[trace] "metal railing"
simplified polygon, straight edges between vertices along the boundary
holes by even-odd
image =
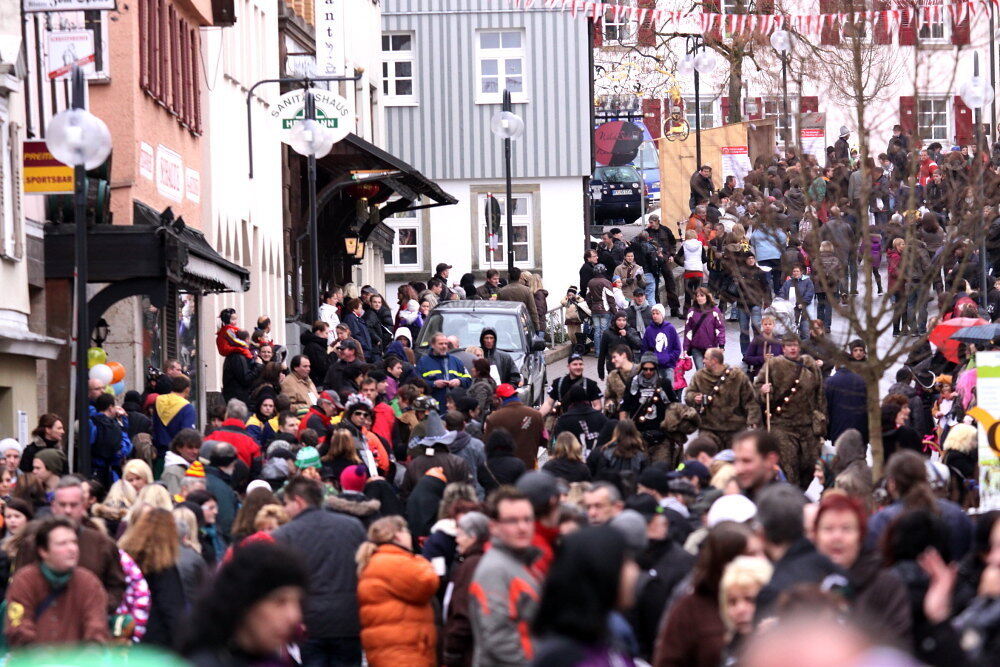
[[[561,305],[547,311],[545,315],[545,337],[550,346],[560,345],[568,341],[568,334],[565,322],[565,308]]]

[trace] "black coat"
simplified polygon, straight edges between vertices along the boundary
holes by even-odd
[[[845,431],[853,428],[860,432],[864,441],[868,442],[867,390],[864,380],[857,374],[846,368],[841,368],[823,382],[826,396],[828,411],[828,425],[827,438],[834,442]]]
[[[232,353],[226,357],[223,366],[222,389],[223,399],[227,402],[234,398],[238,399],[248,405],[253,382],[257,375],[258,369],[256,365],[252,363],[250,359],[240,353]]]
[[[611,352],[618,346],[623,345],[632,349],[634,354],[640,350],[642,345],[641,336],[635,328],[626,324],[624,337],[619,334],[619,330],[615,328],[613,320],[611,325],[603,333],[598,358],[598,374],[600,379],[604,379],[606,371],[610,371],[614,368],[611,362]],[[638,355],[633,354],[633,358]]]
[[[636,599],[630,614],[629,620],[636,633],[641,656],[647,659],[651,658],[660,620],[676,587],[691,571],[695,558],[673,539],[652,542],[647,550],[637,558],[642,570],[636,588]]]
[[[526,471],[526,467],[523,461],[512,454],[502,454],[498,456],[488,457],[486,462],[477,469],[477,479],[487,494],[502,485],[513,485]]]
[[[568,431],[574,434],[587,452],[596,446],[598,437],[608,420],[604,414],[596,410],[588,403],[577,403],[570,406],[556,421],[552,435],[553,440],[564,431]]]
[[[186,606],[182,581],[177,566],[173,566],[156,573],[144,573],[150,590],[151,605],[145,634],[140,643],[168,647],[172,647],[181,631]]]
[[[409,531],[415,538],[428,537],[431,528],[437,520],[438,511],[446,484],[440,479],[425,474],[418,482],[408,497],[406,504],[406,514]]]
[[[543,464],[542,469],[556,477],[564,479],[569,483],[578,482],[589,482],[591,479],[591,473],[585,462],[561,458],[554,458]]]
[[[303,331],[300,336],[301,351],[310,361],[310,377],[317,387],[321,386],[326,376],[329,363],[329,357],[327,352],[328,342],[327,338],[319,336],[311,331]]]
[[[807,538],[802,537],[790,545],[784,556],[774,564],[774,571],[770,582],[758,593],[755,617],[758,621],[767,617],[780,594],[799,584],[820,584],[830,574],[842,574],[844,573],[825,556],[819,553]]]

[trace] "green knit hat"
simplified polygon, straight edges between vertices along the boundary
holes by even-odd
[[[315,447],[309,446],[305,446],[300,449],[296,456],[295,464],[299,469],[310,468],[321,468],[320,456],[318,451]]]

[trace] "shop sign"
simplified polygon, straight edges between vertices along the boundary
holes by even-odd
[[[91,76],[96,75],[94,37],[94,33],[89,30],[67,30],[48,32],[47,37],[46,71],[48,79],[55,80],[69,76],[74,65],[81,68],[85,76]]]
[[[27,13],[50,12],[81,11],[88,11],[101,10],[112,11],[117,8],[116,0],[23,0],[23,11]]]
[[[314,20],[316,39],[316,53],[318,72],[319,76],[341,76],[346,56],[344,40],[345,28],[344,0],[314,0]]]
[[[54,158],[47,148],[45,141],[23,141],[23,170],[24,190],[25,194],[55,194],[70,193],[74,191],[74,172],[73,167],[65,165]]]
[[[335,92],[314,88],[312,90],[315,103],[316,121],[326,127],[329,132],[333,134],[335,143],[341,140],[354,130],[354,117],[348,100]],[[280,125],[280,137],[283,142],[290,143],[292,128],[305,117],[305,91],[301,89],[285,93],[272,106],[271,115]]]
[[[186,176],[185,181],[185,189],[187,198],[194,203],[200,203],[200,173],[193,169],[187,168],[185,172]]]
[[[153,147],[149,144],[145,142],[140,142],[138,159],[139,159],[139,175],[150,180],[154,180],[154,170],[155,156]]]
[[[183,201],[184,195],[184,166],[181,156],[175,152],[159,144],[156,150],[156,182],[158,192],[163,196],[178,203]]]

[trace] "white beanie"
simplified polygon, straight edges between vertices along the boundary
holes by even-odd
[[[4,454],[9,450],[16,450],[20,456],[23,452],[23,449],[20,443],[14,438],[5,438],[0,441],[0,455]]]
[[[246,491],[247,494],[258,488],[262,488],[272,491],[271,485],[266,481],[262,479],[255,479],[248,484]]]
[[[756,515],[756,506],[750,499],[741,494],[723,495],[712,503],[707,514],[707,526],[711,528],[723,521],[733,521],[737,523],[742,523],[751,519]]]
[[[665,317],[666,313],[665,307],[661,304],[657,303],[657,304],[653,305],[651,309],[652,312],[658,312]]]

